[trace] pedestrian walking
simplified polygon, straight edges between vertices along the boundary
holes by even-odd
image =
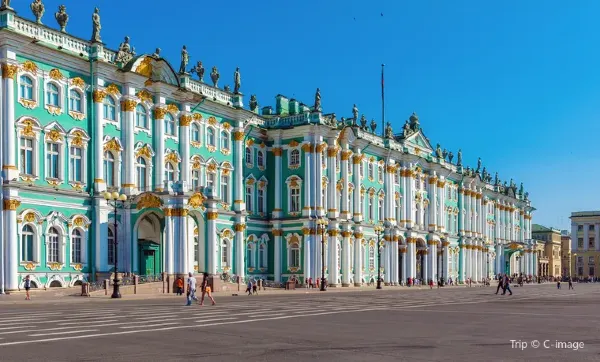
[[[31,300],[30,296],[31,280],[29,275],[27,275],[24,282],[24,287],[26,291],[26,300]]]
[[[503,278],[499,278],[498,281],[497,289],[495,294],[497,295],[501,288],[504,292],[503,282]]]
[[[197,300],[197,298],[195,294],[196,292],[196,281],[194,277],[193,276],[192,272],[188,272],[187,291],[187,302],[186,306],[191,306],[192,304],[192,300],[198,301]]]
[[[212,296],[212,290],[210,286],[209,284],[208,286],[208,273],[205,272],[203,275],[203,280],[201,286],[201,290],[202,294],[201,299],[199,305],[203,306],[204,299],[206,294],[211,301],[212,301],[212,305],[216,305],[216,303],[213,297]]]
[[[510,288],[510,280],[507,275],[506,277],[505,275],[504,283],[504,287],[502,295],[506,295],[505,294],[507,290],[510,294],[511,295],[513,294]]]
[[[253,286],[252,280],[249,280],[247,285],[246,294],[247,292],[249,296],[252,295],[252,284]]]
[[[557,278],[557,289],[560,289],[561,287],[561,282],[560,278]]]
[[[252,294],[254,295],[258,295],[257,287],[257,283],[255,280],[252,284]]]
[[[179,277],[177,280],[177,295],[179,296],[183,295],[184,287],[184,282],[182,277]]]
[[[572,279],[573,278],[569,277],[568,282],[568,289],[570,290],[574,290],[573,285]]]

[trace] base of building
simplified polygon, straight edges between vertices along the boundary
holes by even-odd
[[[362,283],[354,283],[354,286],[357,287],[361,287],[362,285]]]
[[[342,283],[342,287],[348,287],[351,285],[348,283]]]
[[[328,284],[327,287],[331,287],[335,288],[339,287],[339,284],[335,283],[337,284]]]

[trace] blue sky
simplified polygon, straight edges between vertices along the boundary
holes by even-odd
[[[102,38],[109,48],[116,49],[126,34],[138,53],[152,53],[156,47],[178,68],[181,45],[187,44],[192,63],[202,59],[207,70],[216,64],[221,72],[221,84],[233,85],[232,78],[236,65],[241,68],[243,94],[256,94],[261,106],[274,105],[274,96],[280,93],[312,105],[315,88],[321,87],[324,111],[349,117],[354,102],[369,119],[380,121],[380,63],[386,63],[386,117],[398,132],[406,118],[414,111],[419,114],[422,128],[433,144],[439,143],[455,153],[461,147],[465,163],[475,166],[478,156],[491,173],[498,171],[501,179],[524,183],[535,207],[534,222],[561,228],[570,228],[569,216],[572,211],[600,209],[597,181],[600,172],[596,137],[600,129],[600,38],[600,1],[582,0],[572,3],[554,0],[495,2],[489,1],[313,0],[291,1],[156,1],[73,0],[47,1],[44,23],[56,28],[54,14],[59,4],[64,3],[70,16],[67,32],[88,39],[91,35],[91,16],[94,6],[99,6],[103,23]],[[12,2],[20,16],[32,18],[27,1]]]

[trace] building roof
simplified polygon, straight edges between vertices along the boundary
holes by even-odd
[[[576,217],[583,217],[596,216],[600,216],[600,211],[582,211],[580,212],[572,212],[571,217],[571,218]]]
[[[560,231],[561,230],[550,227],[548,227],[538,224],[532,224],[532,233],[541,232],[551,232],[560,233]]]

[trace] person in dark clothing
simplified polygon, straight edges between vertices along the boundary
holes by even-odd
[[[504,280],[504,289],[502,295],[506,295],[505,294],[507,290],[510,294],[511,295],[513,294],[510,288],[510,280],[507,275],[506,277],[505,275]]]
[[[572,279],[573,278],[569,277],[568,281],[568,285],[569,289],[568,287],[569,290],[573,289],[574,291]]]
[[[503,279],[502,277],[498,279],[498,283],[496,293],[495,292],[496,296],[500,290],[500,289],[504,290],[503,285]]]

